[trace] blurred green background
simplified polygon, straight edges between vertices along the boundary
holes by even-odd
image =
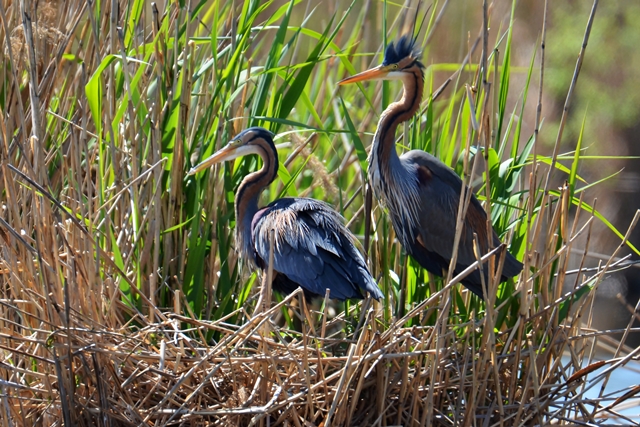
[[[640,136],[640,48],[640,2],[632,0],[599,2],[584,61],[568,114],[568,119],[560,145],[560,153],[570,153],[575,149],[583,121],[584,125],[583,156],[620,156],[620,159],[587,159],[581,162],[579,174],[590,183],[614,175],[609,179],[588,190],[584,196],[585,202],[592,204],[596,198],[598,208],[623,234],[640,205],[640,158]],[[558,131],[562,110],[583,40],[586,26],[593,1],[548,1],[544,84],[542,104],[542,124],[538,148],[542,154],[551,155]],[[428,7],[442,10],[430,43],[423,47],[423,62],[428,66],[432,64],[460,64],[482,27],[482,2],[441,1],[421,4],[423,10]],[[538,0],[521,0],[516,3],[513,43],[511,57],[512,75],[509,112],[520,96],[533,50],[537,48],[536,69],[541,64],[540,47],[546,2]],[[640,268],[632,267],[624,271],[609,275],[600,287],[594,319],[599,328],[614,328],[626,325],[631,312],[620,305],[618,294],[634,307],[640,297]],[[382,18],[385,9],[390,23],[405,8],[416,9],[417,1],[396,2],[363,1],[361,5],[369,23],[361,42],[365,45],[364,51],[380,51],[383,45]],[[605,261],[621,242],[606,226],[597,221],[594,225],[588,266],[594,267]],[[498,0],[489,3],[491,20],[489,46],[494,45],[495,37],[508,26],[512,1]],[[522,134],[526,138],[533,134],[539,83],[539,71],[535,70],[525,111]],[[319,31],[324,30],[323,16],[328,16],[348,3],[328,1],[307,1],[307,10],[318,8],[308,25]],[[453,73],[443,66],[433,74],[436,88]],[[363,70],[380,59],[362,56],[360,64],[354,59],[354,66]],[[554,171],[552,188],[562,185],[567,175]],[[635,229],[630,240],[636,246],[640,244],[640,230]],[[305,18],[299,7],[294,18],[299,24]],[[397,24],[409,28],[413,22],[402,21]],[[630,251],[624,247],[617,255],[626,256]],[[577,268],[580,258],[576,256],[571,266]],[[476,62],[480,53],[479,48],[474,56]],[[468,73],[466,82],[471,81],[472,73]],[[355,13],[349,19],[355,20]]]

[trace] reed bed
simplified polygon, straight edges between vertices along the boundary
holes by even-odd
[[[297,291],[261,314],[235,325],[223,319],[205,322],[170,312],[155,314],[165,320],[132,329],[128,324],[116,329],[90,323],[73,309],[66,310],[67,325],[23,332],[14,322],[14,334],[3,333],[3,351],[13,365],[3,364],[10,379],[2,382],[5,420],[20,425],[204,425],[438,425],[460,425],[468,422],[486,425],[539,425],[552,421],[594,425],[613,418],[630,423],[634,421],[616,415],[616,409],[632,402],[638,387],[619,395],[608,392],[597,399],[585,398],[585,391],[606,381],[606,370],[595,378],[594,372],[604,367],[609,371],[639,358],[637,349],[611,360],[595,360],[594,348],[609,334],[581,327],[579,322],[552,328],[538,327],[522,338],[517,328],[492,335],[488,318],[444,330],[431,326],[404,326],[408,318],[441,308],[429,300],[403,318],[381,329],[375,306],[362,312],[358,331],[346,338],[339,324],[346,319],[310,311]],[[302,320],[301,332],[286,329],[273,321],[283,306],[291,307],[297,299],[301,302],[291,313]],[[4,324],[9,313],[15,318],[34,318],[15,303],[3,302]],[[213,330],[220,338],[208,346],[203,337]],[[536,332],[548,335],[544,345],[534,345]],[[542,324],[543,312],[537,318],[522,320],[527,325]],[[550,316],[557,308],[557,303],[545,308]],[[472,344],[476,339],[484,341],[478,346]]]
[[[543,115],[527,116],[524,106],[542,101],[544,61],[532,56],[529,68],[510,64],[515,2],[507,2],[504,17],[484,3],[485,19],[459,65],[428,64],[424,112],[406,126],[398,146],[432,151],[462,174],[484,202],[496,230],[526,267],[517,281],[485,283],[492,297],[485,303],[458,288],[459,276],[440,279],[428,275],[402,252],[382,211],[366,201],[366,137],[376,124],[375,105],[386,105],[396,94],[388,84],[338,91],[334,83],[377,58],[362,42],[381,23],[386,37],[407,31],[415,21],[416,5],[366,2],[321,10],[312,2],[96,2],[48,0],[0,3],[0,34],[5,59],[0,84],[0,198],[0,424],[4,426],[237,425],[283,426],[445,425],[598,425],[606,422],[635,423],[618,412],[637,403],[638,386],[613,391],[605,387],[612,373],[639,359],[639,350],[624,345],[638,311],[630,308],[628,327],[618,331],[598,331],[590,328],[597,289],[610,273],[632,265],[623,248],[638,252],[627,240],[638,219],[637,214],[625,234],[615,229],[586,198],[591,185],[579,175],[582,135],[574,153],[561,154],[563,116],[552,155],[545,155],[537,139]],[[348,219],[350,228],[360,236],[372,270],[386,296],[383,302],[309,303],[298,292],[276,299],[268,311],[251,316],[260,280],[243,266],[233,249],[233,191],[240,179],[257,165],[251,158],[185,180],[187,170],[249,124],[266,126],[276,133],[286,159],[266,197],[305,195],[329,201]],[[588,262],[593,225],[600,221],[621,238],[618,250],[597,266]],[[427,56],[431,36],[448,12],[447,3],[434,3],[417,33]],[[566,103],[568,111],[598,1],[586,24],[584,42]],[[525,119],[536,125],[531,137],[521,136]],[[500,262],[501,246],[490,255],[489,266]],[[604,359],[597,352],[606,344],[614,350]],[[505,25],[489,32],[488,18]]]

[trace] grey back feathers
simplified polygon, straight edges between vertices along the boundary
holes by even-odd
[[[253,230],[252,235],[259,264],[269,259],[269,230],[275,230],[274,254],[274,270],[283,275],[290,281],[300,284],[309,296],[324,296],[326,288],[330,290],[330,297],[339,300],[363,298],[368,291],[376,299],[384,298],[382,293],[371,276],[362,256],[353,243],[354,238],[344,225],[342,217],[325,203],[313,199],[301,198],[282,198],[271,203],[257,221]],[[286,292],[286,289],[278,289],[279,285],[287,286],[280,281],[274,281],[274,289]]]

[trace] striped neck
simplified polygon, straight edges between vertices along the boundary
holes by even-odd
[[[392,103],[387,107],[381,115],[373,141],[373,145],[370,155],[370,166],[375,158],[383,176],[388,172],[388,166],[392,158],[398,158],[395,146],[395,134],[398,126],[402,123],[410,119],[419,109],[423,94],[424,81],[424,77],[421,69],[416,66],[407,71],[403,77],[403,95],[400,101]]]
[[[376,197],[388,211],[398,238],[406,247],[414,238],[414,230],[418,227],[420,200],[415,171],[411,169],[400,160],[395,147],[395,133],[398,126],[412,117],[419,108],[422,97],[423,87],[423,75],[420,68],[416,67],[405,74],[403,78],[404,93],[401,100],[391,104],[382,114],[374,137],[369,159],[368,176]]]
[[[403,87],[402,99],[389,105],[381,114],[377,129],[373,139],[373,146],[369,155],[369,180],[374,181],[376,172],[381,180],[392,176],[391,165],[399,161],[395,143],[396,130],[400,124],[410,119],[420,107],[424,85],[424,77],[420,68],[416,66],[408,70],[402,79]]]
[[[264,189],[275,180],[279,166],[277,152],[272,141],[267,141],[262,138],[256,138],[253,143],[256,147],[256,153],[263,159],[263,165],[261,169],[246,176],[239,185],[235,199],[236,229],[236,245],[243,245],[239,248],[243,256],[248,259],[254,259],[254,255],[252,233],[252,222],[254,217],[259,210],[258,204],[260,195]]]

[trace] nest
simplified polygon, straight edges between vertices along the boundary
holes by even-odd
[[[572,361],[562,363],[559,352],[564,347],[575,353],[584,343],[579,339],[570,340],[560,329],[544,349],[507,353],[503,335],[475,347],[470,344],[485,322],[454,327],[407,325],[411,319],[418,320],[428,303],[385,327],[377,309],[364,304],[357,317],[343,313],[329,320],[327,313],[310,311],[301,297],[297,306],[298,291],[264,313],[250,317],[240,310],[232,314],[246,320],[240,327],[225,320],[199,321],[173,313],[154,313],[162,321],[144,324],[141,317],[116,331],[83,323],[83,318],[68,309],[69,326],[50,332],[42,330],[3,336],[3,368],[8,374],[2,384],[4,412],[19,425],[119,425],[289,425],[293,426],[330,425],[426,425],[457,425],[474,419],[479,424],[529,425],[566,417],[597,418],[576,391],[591,368],[577,371]],[[284,307],[300,320],[300,332],[282,328],[273,320]],[[353,321],[354,335],[346,337],[344,325]],[[538,378],[521,375],[538,370]],[[26,315],[14,305],[16,315]]]

